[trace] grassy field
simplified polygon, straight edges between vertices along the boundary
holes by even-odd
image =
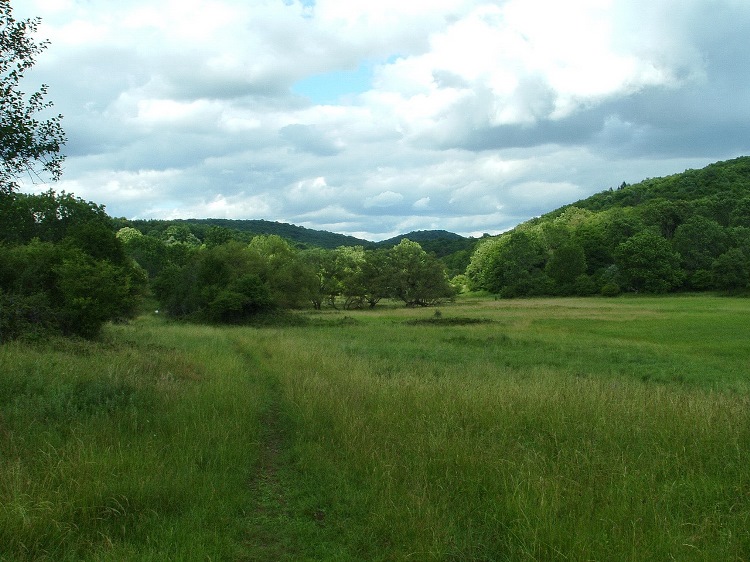
[[[300,326],[253,328],[217,328],[172,324],[150,315],[128,325],[110,326],[100,342],[13,343],[0,347],[0,560],[750,560],[750,300],[699,296],[654,298],[516,300],[465,299],[437,310],[385,307],[369,312],[299,312]]]

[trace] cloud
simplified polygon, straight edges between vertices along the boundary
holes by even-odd
[[[423,197],[415,202],[412,206],[413,209],[419,211],[425,211],[430,209],[430,200],[431,200],[429,196]]]
[[[332,140],[316,126],[312,125],[293,124],[283,127],[279,132],[282,138],[286,141],[298,151],[308,152],[318,156],[332,156],[340,152],[343,148],[343,143]]]
[[[42,16],[40,35],[52,41],[28,77],[31,83],[45,83],[69,137],[65,175],[58,187],[103,204],[116,216],[160,218],[214,216],[279,220],[377,239],[408,230],[442,228],[465,234],[503,231],[528,218],[606,188],[750,153],[750,59],[746,55],[750,5],[739,0],[577,0],[564,3],[541,0],[431,0],[366,2],[266,0],[128,0],[106,5],[80,0],[30,0],[13,8],[17,17]],[[322,89],[318,96],[304,90],[312,82]]]
[[[366,198],[364,201],[364,208],[385,208],[395,206],[401,203],[404,198],[402,194],[391,191],[386,191],[374,196]]]

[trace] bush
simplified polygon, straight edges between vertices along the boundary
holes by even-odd
[[[77,247],[67,244],[35,241],[28,244],[0,248],[0,337],[4,341],[24,336],[35,336],[52,333],[90,338],[96,336],[107,321],[129,317],[135,313],[146,280],[142,271],[127,263],[118,265],[106,260],[95,259]]]
[[[613,282],[609,282],[602,286],[600,292],[602,296],[609,297],[613,297],[618,296],[621,292],[620,286]]]

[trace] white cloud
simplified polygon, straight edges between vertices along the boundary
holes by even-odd
[[[333,199],[337,193],[336,189],[328,185],[324,177],[318,177],[313,179],[302,180],[298,182],[293,186],[287,190],[286,197],[291,201],[301,203],[309,201],[327,201]]]
[[[428,197],[423,197],[416,201],[412,206],[412,208],[418,211],[425,211],[431,209],[430,203],[431,199],[428,195]]]
[[[364,200],[364,208],[370,208],[374,207],[379,208],[385,208],[394,206],[400,204],[404,198],[402,194],[391,191],[385,191],[374,196],[368,197]]]

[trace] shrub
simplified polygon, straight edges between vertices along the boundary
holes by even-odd
[[[621,289],[616,283],[610,282],[602,286],[600,292],[602,296],[609,297],[613,297],[617,296],[621,293]]]

